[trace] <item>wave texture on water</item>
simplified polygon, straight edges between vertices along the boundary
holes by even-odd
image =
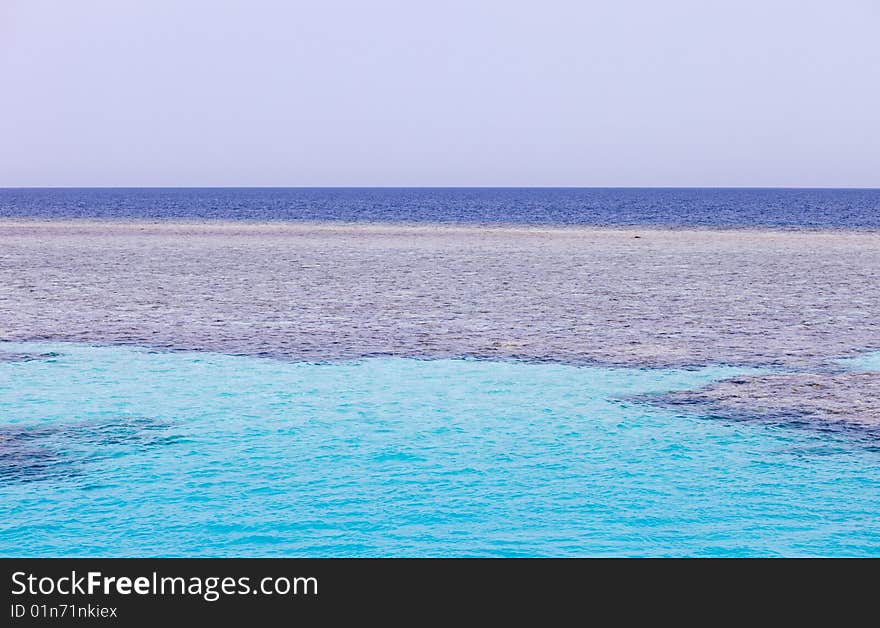
[[[0,189],[0,217],[25,217],[43,219],[131,219],[257,221],[329,221],[362,222],[623,226],[730,227],[839,228],[880,228],[880,189],[664,188],[97,188]]]
[[[750,374],[745,368],[715,367],[693,370],[626,369],[483,361],[382,358],[319,364],[203,353],[157,352],[140,349],[28,343],[2,347],[20,353],[57,353],[44,359],[0,363],[0,496],[6,509],[0,529],[0,554],[138,556],[471,556],[686,555],[701,556],[799,555],[880,555],[876,515],[880,510],[880,450],[845,436],[763,424],[720,421],[647,406],[630,400],[639,396],[701,387],[721,379]]]
[[[54,222],[9,221],[0,224],[0,337],[11,341],[47,339],[284,357],[297,360],[340,360],[382,355],[405,357],[471,357],[663,368],[721,363],[776,367],[816,380],[835,367],[837,359],[880,347],[880,290],[871,290],[880,276],[880,233],[799,233],[756,231],[706,231],[515,228],[309,224]],[[848,400],[875,398],[876,376],[825,378],[824,404],[843,421],[860,422]],[[766,409],[767,391],[784,380],[778,376],[736,389],[736,397],[754,414]],[[810,396],[810,386],[793,387],[792,395]],[[797,398],[786,407],[804,405]]]

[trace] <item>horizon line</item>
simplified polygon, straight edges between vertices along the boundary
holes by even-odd
[[[742,185],[698,186],[661,185],[657,186],[643,185],[617,186],[581,185],[322,185],[113,185],[109,186],[93,185],[68,185],[14,186],[0,186],[0,190],[110,190],[114,189],[125,190],[142,190],[155,189],[159,190],[214,189],[244,190],[249,189],[279,190],[302,189],[338,189],[342,190],[365,189],[417,189],[428,190],[525,189],[618,190],[638,190],[655,189],[678,190],[854,190],[871,191],[880,190],[880,186],[783,186],[762,185],[756,186]]]

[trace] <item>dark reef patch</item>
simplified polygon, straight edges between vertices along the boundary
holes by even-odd
[[[734,419],[753,419],[790,425],[803,425],[816,430],[835,431],[856,429],[864,433],[880,436],[880,371],[853,371],[829,373],[795,372],[735,377],[712,384],[698,390],[680,391],[658,395],[642,396],[640,400],[667,407],[683,409],[690,413]]]
[[[118,451],[119,444],[130,444],[139,451],[172,443],[175,439],[167,434],[169,423],[143,417],[121,417],[116,420],[98,423],[80,422],[42,426],[26,425],[12,425],[0,426],[0,484],[37,481],[50,479],[59,480],[79,477],[87,474],[87,466],[107,458],[105,450]]]
[[[20,352],[7,352],[0,350],[0,363],[21,362],[44,360],[60,357],[61,354],[54,352],[36,353]]]

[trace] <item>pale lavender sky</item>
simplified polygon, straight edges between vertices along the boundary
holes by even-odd
[[[880,2],[876,0],[616,0],[612,1],[420,0],[0,0],[0,186],[277,185],[867,186],[880,188]]]

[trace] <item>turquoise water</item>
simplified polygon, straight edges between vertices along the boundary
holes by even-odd
[[[695,387],[745,371],[725,366],[685,371],[589,368],[556,364],[379,358],[340,364],[299,363],[204,353],[158,353],[135,348],[3,343],[3,352],[57,354],[31,360],[0,362],[0,555],[199,556],[504,556],[649,555],[736,556],[763,555],[880,555],[880,452],[860,438],[751,421],[734,422],[679,414],[626,400],[627,396]]]
[[[876,371],[880,371],[880,352],[870,352],[861,355],[855,358],[839,360],[840,363],[854,370]]]

